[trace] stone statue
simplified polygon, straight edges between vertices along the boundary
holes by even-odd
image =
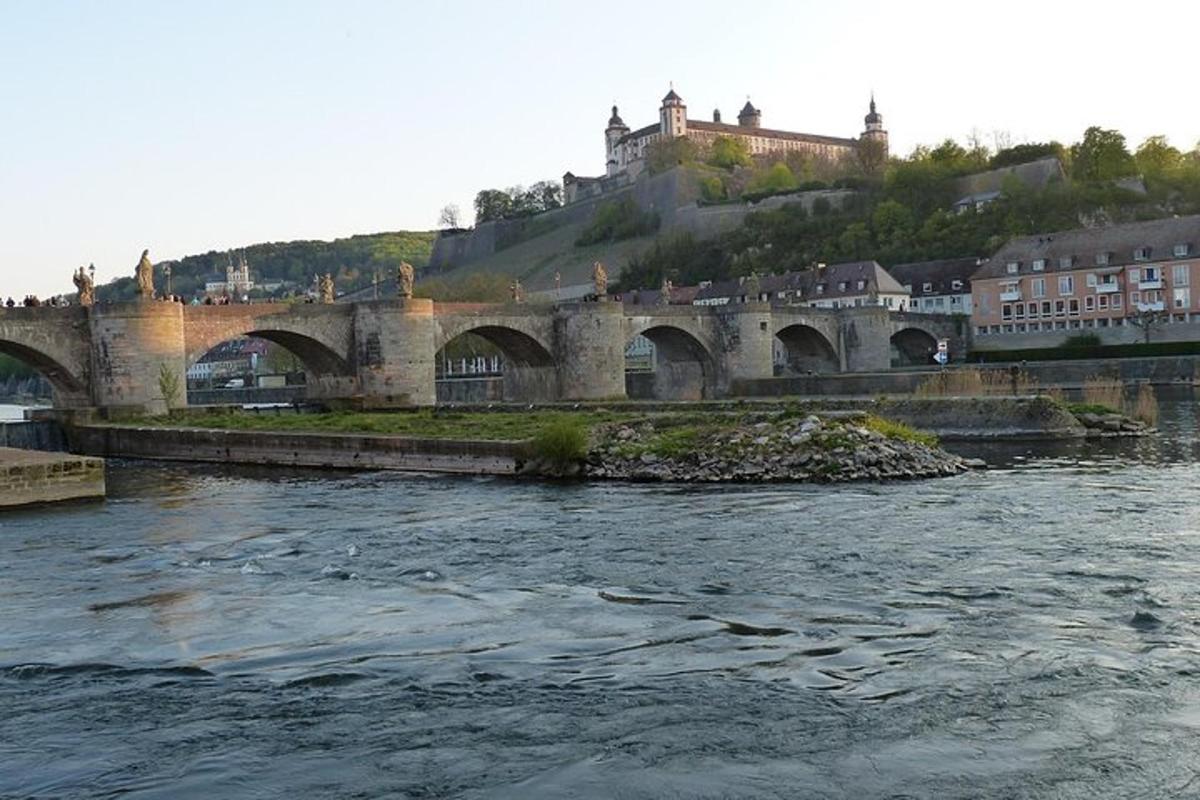
[[[151,300],[155,297],[155,293],[153,273],[153,265],[150,260],[148,255],[149,251],[144,249],[136,269],[137,291],[139,298],[146,300]]]
[[[325,273],[320,279],[319,285],[320,295],[320,302],[324,304],[330,304],[334,302],[334,296],[335,292],[333,279],[330,273]]]
[[[671,295],[673,288],[672,282],[664,276],[661,286],[659,295],[657,299],[657,305],[664,307],[669,306],[671,301]]]
[[[73,276],[73,281],[78,293],[78,301],[81,306],[92,306],[95,300],[94,291],[94,282],[86,269],[81,266]]]
[[[747,298],[747,302],[759,302],[761,293],[761,285],[759,277],[755,271],[752,271],[750,275],[746,278],[745,285],[745,294]]]
[[[397,277],[399,297],[407,299],[413,297],[414,283],[414,269],[411,264],[403,261],[399,264]]]
[[[513,280],[515,281],[510,286],[510,290],[512,301],[516,303],[522,303],[524,299],[524,295],[523,288],[518,278]]]
[[[593,264],[592,278],[595,294],[598,300],[606,298],[607,292],[608,280],[607,273],[602,263],[598,261]]]

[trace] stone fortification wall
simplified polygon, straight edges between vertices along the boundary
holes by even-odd
[[[54,422],[39,422],[25,421],[0,423],[0,447],[56,452],[63,452],[67,450],[67,442],[61,426]]]
[[[476,474],[514,474],[524,459],[525,446],[519,442],[445,440],[346,434],[286,433],[267,431],[234,431],[179,428],[100,426],[83,425],[70,428],[69,434],[72,450],[93,455],[169,460],[352,469],[384,469]]]

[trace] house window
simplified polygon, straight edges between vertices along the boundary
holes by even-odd
[[[1189,254],[1190,246],[1185,243],[1183,244],[1176,244],[1173,249],[1173,253],[1175,257],[1184,257]]]
[[[1110,254],[1106,252],[1102,252],[1095,255],[1095,264],[1099,266],[1108,266],[1110,258]]]
[[[844,281],[838,282],[838,291],[842,292],[846,291],[848,283]]]
[[[1041,313],[1043,317],[1050,317],[1052,312],[1052,306],[1051,301],[1047,300],[1042,302]]]
[[[1074,291],[1074,285],[1073,276],[1069,275],[1059,276],[1059,295],[1071,295]]]
[[[865,280],[857,280],[857,289],[861,291],[865,289],[866,285]]]
[[[1003,304],[1001,308],[1001,315],[1003,320],[1008,320],[1012,319],[1013,309],[1012,304]]]
[[[1060,299],[1055,301],[1054,312],[1056,316],[1063,316],[1066,312],[1066,308],[1065,301]]]
[[[1016,303],[1014,307],[1014,319],[1024,319],[1025,315],[1025,303]]]
[[[1141,297],[1140,292],[1136,291],[1132,291],[1130,296],[1131,298],[1131,304],[1136,305],[1141,301]]]
[[[1038,311],[1039,305],[1037,302],[1029,302],[1027,310],[1029,319],[1036,319],[1038,315]]]
[[[1129,270],[1129,281],[1132,283],[1138,283],[1141,278],[1141,270],[1137,268],[1133,268]]]
[[[1084,311],[1091,312],[1095,310],[1095,297],[1092,295],[1087,295],[1084,299]]]
[[[1141,247],[1134,250],[1134,259],[1137,261],[1145,261],[1149,260],[1151,253],[1151,248],[1147,247]]]
[[[1072,316],[1078,316],[1080,312],[1080,307],[1078,298],[1071,298],[1069,301],[1069,314]]]
[[[1033,271],[1043,271],[1045,267],[1046,261],[1045,259],[1037,259],[1032,262],[1031,267]]]
[[[1146,267],[1143,271],[1144,275],[1142,279],[1144,281],[1156,281],[1161,280],[1161,274],[1157,268],[1153,267]]]
[[[1019,262],[1007,262],[1006,268],[1007,274],[1017,274],[1019,270]]]
[[[825,290],[825,284],[819,282],[816,286],[816,294],[823,294]]]
[[[922,283],[922,292],[928,293],[932,291],[932,283],[928,282]]]
[[[1182,264],[1173,266],[1173,277],[1172,282],[1175,287],[1185,287],[1190,285],[1190,270],[1189,265]]]
[[[1109,296],[1105,294],[1102,294],[1097,297],[1097,306],[1099,310],[1103,311],[1108,309],[1109,303]]]
[[[1058,258],[1058,265],[1060,269],[1071,269],[1074,265],[1074,256],[1066,256]]]
[[[1174,291],[1174,308],[1187,308],[1189,303],[1188,296],[1188,288],[1176,288]]]
[[[960,280],[952,280],[952,290],[961,290],[963,287],[963,282]]]
[[[1097,284],[1097,277],[1095,273],[1088,273],[1086,277],[1086,285],[1089,287],[1095,287]]]
[[[1045,278],[1034,278],[1031,283],[1031,296],[1036,298],[1045,297]]]

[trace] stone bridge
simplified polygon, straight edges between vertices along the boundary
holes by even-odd
[[[964,354],[970,329],[963,320],[942,316],[892,312],[876,307],[832,310],[757,304],[655,307],[598,302],[554,306],[446,304],[414,298],[345,304],[272,304],[189,306],[165,302],[135,302],[85,307],[0,309],[0,353],[12,355],[40,371],[54,387],[57,407],[158,410],[186,404],[184,371],[218,343],[250,335],[278,343],[296,355],[309,371],[309,398],[350,400],[372,408],[434,404],[436,354],[455,339],[469,333],[491,342],[504,353],[503,397],[507,400],[606,400],[626,397],[625,350],[636,337],[645,336],[655,344],[654,395],[665,398],[719,397],[732,393],[738,380],[771,377],[780,351],[789,370],[800,372],[878,371],[898,363],[927,363],[939,337],[950,339],[952,354]]]

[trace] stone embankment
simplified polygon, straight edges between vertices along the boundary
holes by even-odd
[[[71,500],[103,498],[105,494],[104,464],[102,459],[56,453],[48,453],[10,448],[0,448],[0,509]]]
[[[983,464],[944,452],[930,438],[871,416],[857,415],[844,419],[824,419],[812,416],[766,419],[710,429],[659,429],[651,421],[633,425],[615,425],[598,432],[582,473],[591,478],[684,482],[838,482],[862,480],[907,480],[951,476]]]

